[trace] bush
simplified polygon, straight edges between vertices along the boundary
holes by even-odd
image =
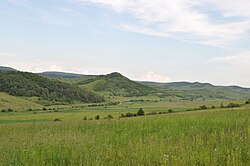
[[[83,120],[87,120],[87,119],[86,115],[83,119]]]
[[[61,119],[57,118],[53,120],[55,121],[53,122],[63,121]]]
[[[206,110],[207,108],[207,106],[205,105],[203,105],[198,108],[201,110]]]
[[[6,111],[10,112],[13,112],[13,109],[10,108]]]
[[[156,112],[149,112],[151,113],[147,113],[147,115],[156,115],[158,113]]]
[[[244,103],[246,104],[250,104],[250,100],[249,100]]]
[[[173,111],[174,110],[170,109],[169,108],[168,113],[172,113]]]
[[[42,110],[45,111],[48,109],[45,107],[44,106]]]
[[[143,109],[141,108],[140,108],[137,113],[138,116],[144,116],[145,114]]]
[[[136,114],[130,113],[128,113],[124,116],[127,117],[132,117]]]
[[[120,118],[131,117],[137,116],[137,114],[129,113],[125,113],[127,114],[121,114]]]
[[[113,116],[112,115],[108,115],[105,119],[113,119]]]
[[[158,114],[167,114],[169,112],[164,111],[162,112],[158,112]]]
[[[240,107],[240,104],[230,103],[225,107],[227,108],[231,108]]]
[[[214,105],[210,108],[212,109],[215,109],[216,107]]]
[[[1,112],[7,112],[7,110],[6,109],[2,109]]]
[[[100,116],[98,115],[94,118],[97,120],[101,119],[100,118]]]

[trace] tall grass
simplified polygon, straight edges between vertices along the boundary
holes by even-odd
[[[249,137],[250,129],[249,124],[250,110],[244,109],[236,110],[220,110],[191,112],[152,116],[123,119],[91,121],[83,121],[82,118],[67,120],[59,122],[32,122],[9,124],[0,124],[0,165],[86,165],[151,165],[250,165],[250,141]]]

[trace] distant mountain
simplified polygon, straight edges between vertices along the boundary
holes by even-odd
[[[75,84],[85,87],[89,88],[97,92],[102,92],[107,93],[111,95],[118,96],[123,96],[127,97],[132,96],[143,96],[147,95],[153,91],[153,88],[146,86],[131,80],[116,72],[106,75],[101,75],[94,78],[84,80],[77,83]]]
[[[97,92],[101,94],[105,94],[113,96],[122,96],[126,97],[139,96],[156,95],[160,97],[164,97],[177,99],[184,100],[197,100],[234,99],[250,99],[250,88],[245,88],[238,86],[215,86],[209,83],[191,82],[174,82],[168,83],[146,82],[136,82],[131,80],[116,72],[106,75],[87,75],[71,73],[59,72],[49,72],[37,73],[45,78],[44,82],[54,81],[53,79],[62,83],[63,82],[69,86],[76,88],[84,90],[87,89]],[[16,87],[15,91],[21,95],[22,93],[26,95],[30,92],[27,90],[21,93],[20,91],[28,88],[13,86]],[[60,98],[61,101],[64,98],[70,99],[71,98],[79,100],[79,98],[75,97],[80,95],[78,95],[69,97],[65,97],[60,91],[61,94],[53,98]],[[7,67],[0,67],[0,71],[15,71],[15,69]],[[44,96],[44,92],[43,89],[40,95],[36,89],[36,96]],[[53,91],[49,91],[49,96],[51,96],[46,98],[52,98]],[[62,93],[70,94],[70,90]],[[27,77],[27,82],[30,83],[30,78]],[[17,80],[22,78],[16,77],[18,78],[12,78]],[[48,85],[44,89],[50,89]],[[12,94],[14,94],[14,91],[12,87]],[[81,98],[82,101],[88,101]],[[47,78],[54,78],[52,79],[45,79]],[[11,76],[7,76],[8,79]],[[52,88],[59,89],[54,87]],[[85,92],[88,93],[89,91]]]
[[[188,82],[175,82],[165,83],[149,82],[139,82],[142,83],[144,85],[146,85],[152,87],[164,88],[179,89],[189,89],[198,88],[196,89],[201,88],[211,88],[216,86],[213,86],[213,85],[209,83],[205,83],[193,82],[194,83]]]
[[[5,92],[11,95],[16,96],[24,96],[31,97],[35,96],[44,99],[53,101],[57,101],[70,102],[75,100],[85,102],[103,102],[104,98],[94,93],[70,84],[64,83],[57,80],[47,78],[33,73],[14,71],[0,71],[0,92]]]
[[[0,71],[16,71],[16,69],[10,67],[0,66]]]
[[[209,83],[205,83],[193,82],[194,83],[188,82],[175,82],[167,83],[147,82],[139,82],[143,85],[145,85],[159,90],[163,93],[162,95],[178,96],[178,97],[186,99],[198,99],[196,98],[203,99],[246,99],[250,98],[250,88],[245,88],[237,86],[215,86]]]
[[[70,73],[60,72],[52,71],[50,72],[51,71],[47,72],[37,73],[40,75],[51,78],[91,78],[96,76],[93,75],[86,75],[80,74]]]

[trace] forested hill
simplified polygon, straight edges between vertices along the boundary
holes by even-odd
[[[83,86],[91,89],[97,92],[102,92],[110,94],[110,95],[119,96],[129,97],[134,96],[145,96],[151,93],[154,89],[131,80],[116,72],[106,75],[101,75],[94,78],[89,79],[78,82],[77,85]]]
[[[68,102],[78,100],[76,101],[89,102],[101,102],[105,100],[100,96],[92,92],[82,89],[77,86],[72,85],[55,80],[43,77],[36,74],[26,72],[12,71],[0,71],[0,92],[5,92],[15,96],[25,96],[29,97],[36,96],[46,100],[60,101],[64,101]]]

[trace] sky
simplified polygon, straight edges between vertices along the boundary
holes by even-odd
[[[72,72],[86,74],[106,74],[112,72],[119,72],[133,80],[138,80],[162,82],[188,81],[193,82],[207,82],[217,85],[238,85],[250,88],[250,0],[244,0],[146,0],[0,0],[0,65],[12,67],[22,71],[36,72],[49,71],[55,71]]]

